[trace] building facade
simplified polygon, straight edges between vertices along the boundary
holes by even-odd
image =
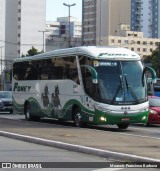
[[[78,20],[74,17],[70,17],[70,30],[69,27],[69,17],[59,17],[58,19],[57,17],[57,22],[61,23],[60,24],[60,35],[63,36],[63,34],[66,38],[69,34],[69,29],[70,31],[70,35],[71,37],[75,37],[80,38],[82,35],[82,23],[80,21],[76,21]]]
[[[42,31],[46,30],[45,29],[46,23],[46,0],[0,0],[0,9],[1,7],[0,14],[0,18],[3,18],[3,23],[4,31],[0,30],[0,34],[4,35],[0,38],[3,40],[5,48],[4,49],[5,51],[4,56],[5,60],[12,60],[18,57],[22,56],[22,54],[27,54],[27,51],[33,46],[40,51],[44,50],[43,49],[44,36]]]
[[[117,34],[117,30],[119,26],[120,23],[130,24],[131,20],[131,1],[129,0],[82,0],[82,44],[85,45],[101,45],[103,37],[105,37],[111,35],[113,36]]]
[[[55,49],[63,48],[67,48],[69,44],[69,30],[70,32],[70,47],[73,47],[80,46],[82,41],[81,36],[82,38],[82,23],[79,21],[74,17],[70,17],[70,30],[69,27],[69,18],[67,17],[60,17],[56,19],[58,20],[56,21],[47,21],[46,24],[46,51],[51,51]]]
[[[5,48],[5,23],[4,25],[5,21],[5,1],[4,0],[0,0],[0,57],[2,61],[4,59],[4,55],[5,53],[4,54]],[[2,69],[3,68],[0,68],[0,72]]]
[[[159,43],[160,43],[160,39],[150,38],[148,38],[144,37],[144,33],[143,32],[139,32],[133,31],[130,30],[128,25],[121,25],[120,28],[120,35],[116,36],[111,36],[105,37],[103,41],[103,45],[113,46],[117,46],[127,48],[131,50],[136,52],[137,53],[143,58],[144,58],[152,54],[152,51],[156,49],[157,48]]]
[[[131,26],[131,30],[135,31],[139,31],[144,32],[144,37],[153,38],[160,38],[160,0],[131,0],[131,9],[132,7],[131,16],[131,21],[132,19]]]
[[[96,10],[97,6],[96,4],[96,0],[82,0],[82,45],[87,45],[85,44],[94,45],[96,44]]]

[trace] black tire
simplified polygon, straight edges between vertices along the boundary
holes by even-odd
[[[25,113],[25,119],[28,121],[40,121],[41,117],[37,116],[35,116],[31,115],[31,108],[29,103],[25,105],[25,110],[24,115]]]
[[[124,123],[122,124],[117,124],[118,128],[121,129],[127,129],[129,125],[129,123]]]
[[[81,116],[80,110],[78,109],[77,108],[74,112],[74,119],[73,117],[74,121],[74,126],[77,127],[82,127]]]
[[[149,122],[147,121],[148,122],[143,125],[146,127],[150,127],[151,126]]]
[[[25,105],[25,112],[24,110],[25,118],[28,122],[29,121],[33,120],[33,117],[31,115],[31,108],[29,103]]]

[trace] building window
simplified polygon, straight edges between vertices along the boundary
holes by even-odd
[[[128,44],[128,40],[125,40],[124,43],[127,44]]]
[[[113,40],[112,38],[111,43],[114,43],[114,39]]]
[[[143,48],[143,52],[147,52],[147,49],[145,48]]]
[[[147,45],[147,42],[145,41],[143,41],[143,45]]]

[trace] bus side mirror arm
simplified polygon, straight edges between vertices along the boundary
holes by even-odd
[[[145,73],[147,70],[151,73],[152,79],[152,83],[156,83],[157,79],[156,78],[156,73],[154,69],[150,67],[146,66],[143,71],[142,76],[142,84],[144,87],[144,77]]]
[[[83,65],[84,67],[88,69],[91,73],[92,77],[92,83],[94,84],[98,84],[98,75],[96,70],[91,66],[87,65]]]

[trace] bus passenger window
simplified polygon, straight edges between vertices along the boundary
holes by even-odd
[[[94,84],[92,82],[92,76],[90,72],[86,72],[85,75],[84,79],[83,77],[84,88],[87,94],[91,97],[93,97],[94,91]]]

